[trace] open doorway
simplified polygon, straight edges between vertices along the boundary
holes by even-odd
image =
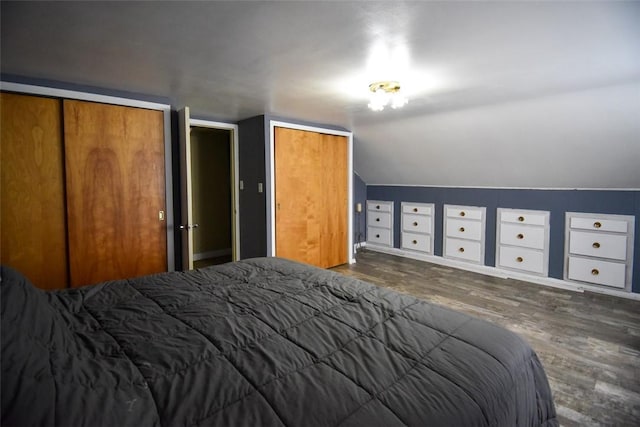
[[[239,229],[238,212],[239,173],[238,160],[238,125],[190,118],[188,106],[178,111],[180,158],[181,223],[175,227],[181,230],[182,250],[181,249],[182,269],[187,270],[228,261],[236,261],[240,259]],[[194,204],[198,212],[194,219]],[[194,254],[198,262],[194,267]],[[197,188],[197,195],[193,190],[194,184]],[[193,245],[197,238],[198,246]],[[191,143],[192,136],[195,142]]]
[[[193,258],[194,268],[198,268],[233,261],[232,178],[232,131],[227,129],[220,129],[192,126],[190,132],[193,223],[198,224],[193,234]]]

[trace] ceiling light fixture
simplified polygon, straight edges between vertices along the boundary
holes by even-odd
[[[370,100],[368,107],[374,111],[382,111],[386,105],[391,104],[392,109],[399,108],[407,104],[408,100],[400,93],[400,83],[396,81],[380,81],[369,84],[369,90],[371,91]]]

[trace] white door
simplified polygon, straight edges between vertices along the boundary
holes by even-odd
[[[182,221],[179,227],[181,231],[182,251],[182,270],[193,270],[193,230],[199,226],[193,223],[192,199],[191,164],[190,121],[189,108],[185,107],[179,111],[179,135],[180,157],[180,179],[181,201],[181,217]]]

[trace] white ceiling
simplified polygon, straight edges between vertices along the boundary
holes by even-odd
[[[231,122],[262,114],[346,127],[355,133],[355,169],[368,184],[581,188],[640,188],[640,2],[177,2],[1,2],[1,69],[4,74],[74,83],[169,98],[175,107],[188,105],[195,116]],[[410,102],[403,109],[374,112],[367,110],[367,86],[374,80],[390,77],[400,80]],[[396,59],[379,61],[380,53],[387,51]]]

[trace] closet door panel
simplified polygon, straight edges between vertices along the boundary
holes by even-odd
[[[331,267],[347,263],[348,257],[346,246],[347,239],[348,221],[348,164],[348,142],[346,137],[341,136],[322,134],[322,166],[320,171],[322,179],[319,187],[323,211],[320,236],[321,256],[323,267]]]
[[[165,212],[165,188],[163,114],[159,111],[79,101],[64,100],[64,125],[70,266],[71,283],[75,287],[106,280],[112,280],[166,271],[166,229],[159,212]]]
[[[313,196],[321,184],[320,170],[316,165],[320,160],[320,139],[318,134],[277,127],[275,131],[275,190],[276,212],[276,252],[277,256],[320,266],[320,237],[319,198]]]
[[[22,272],[38,287],[46,289],[65,288],[68,282],[66,238],[61,111],[61,105],[59,100],[34,96],[0,93],[1,124],[0,149],[1,167],[1,206],[0,210],[1,262]]]
[[[344,137],[292,129],[276,127],[274,144],[276,220],[276,255],[325,268],[347,263],[347,247],[348,213],[347,209],[348,187],[348,140]]]

